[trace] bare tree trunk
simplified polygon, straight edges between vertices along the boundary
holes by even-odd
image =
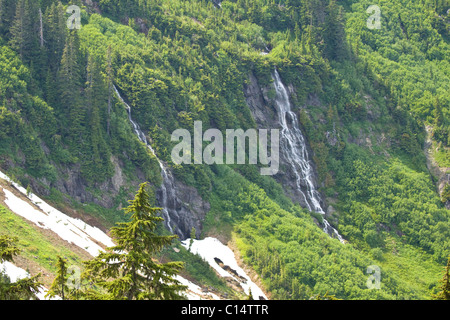
[[[108,109],[107,128],[107,135],[110,136],[110,119],[111,107],[112,81],[112,77],[111,72],[112,74],[111,65],[111,45],[110,47],[109,45],[107,55],[108,53],[108,67],[107,71],[108,75]]]
[[[42,12],[41,8],[39,8],[40,22],[40,46],[43,47],[44,45],[43,28],[43,23]]]

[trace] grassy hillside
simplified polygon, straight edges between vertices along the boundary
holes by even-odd
[[[19,238],[18,247],[21,250],[20,255],[15,261],[18,266],[34,275],[41,273],[40,281],[48,288],[51,284],[56,274],[56,257],[59,255],[65,257],[70,265],[81,267],[81,262],[89,258],[89,255],[73,246],[70,245],[53,234],[30,224],[22,218],[11,212],[2,205],[0,205],[0,219],[1,225],[0,230],[0,234],[5,235],[5,234]]]

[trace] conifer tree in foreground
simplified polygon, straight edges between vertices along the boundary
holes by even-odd
[[[67,281],[68,277],[67,272],[67,263],[62,257],[58,256],[57,269],[57,274],[48,292],[45,297],[54,297],[58,295],[62,300],[66,300],[67,293],[69,292],[69,289],[67,285]]]
[[[155,232],[158,223],[164,220],[156,215],[160,209],[150,207],[149,198],[146,188],[147,183],[142,183],[134,199],[130,201],[129,207],[125,209],[126,214],[132,214],[128,222],[120,223],[110,231],[117,245],[107,249],[92,260],[84,262],[86,269],[82,276],[100,290],[90,290],[87,294],[87,299],[140,300],[164,300],[183,299],[180,293],[187,288],[174,279],[183,266],[182,262],[159,263],[152,257],[170,243],[178,236],[159,236]]]

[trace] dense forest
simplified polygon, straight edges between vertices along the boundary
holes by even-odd
[[[450,186],[431,173],[429,163],[446,170],[450,165],[450,34],[449,0],[343,0],[227,0],[222,2],[205,0],[101,0],[97,1],[21,0],[0,0],[0,168],[10,176],[57,205],[70,207],[96,219],[107,228],[129,220],[120,212],[142,182],[147,181],[151,205],[157,204],[156,193],[161,184],[161,169],[155,156],[136,136],[123,103],[115,92],[116,87],[131,108],[133,117],[146,134],[157,157],[169,167],[176,179],[193,188],[211,206],[204,219],[200,237],[217,234],[236,245],[244,262],[254,270],[272,299],[308,299],[316,295],[331,295],[341,299],[430,299],[440,292],[440,280],[450,254]],[[202,121],[204,129],[248,129],[258,127],[244,91],[253,75],[261,88],[269,88],[276,68],[290,90],[290,99],[311,152],[317,173],[319,190],[327,206],[327,218],[345,239],[345,244],[329,236],[319,227],[323,217],[302,207],[275,177],[261,176],[257,165],[173,164],[171,133],[180,127],[194,132],[194,121]],[[184,260],[186,270],[196,281],[222,286],[197,258],[182,250],[178,253],[165,252],[173,261]],[[367,266],[378,265],[382,271],[381,290],[367,289]],[[68,28],[68,5],[81,7],[81,28]],[[380,9],[379,28],[369,28],[367,22],[373,13],[365,11],[375,3]],[[119,166],[125,180],[119,188],[110,187]],[[68,186],[64,181],[73,176],[83,188],[83,196],[75,197],[78,186]],[[13,232],[6,224],[0,224],[0,234]],[[0,204],[0,222],[7,211]],[[431,140],[430,153],[423,146]],[[268,89],[267,96],[272,99],[275,93]],[[168,231],[161,228],[157,231],[167,236]],[[57,255],[48,258],[56,265]]]

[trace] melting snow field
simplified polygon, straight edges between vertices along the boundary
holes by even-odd
[[[28,202],[23,200],[7,189],[0,187],[5,195],[5,203],[12,212],[35,224],[40,228],[52,230],[62,239],[83,249],[93,256],[97,255],[104,249],[95,242],[98,242],[107,247],[115,246],[112,239],[100,229],[91,226],[79,219],[75,219],[68,216],[44,202],[42,199],[33,194],[27,194],[26,189],[11,180],[10,178],[0,171],[0,178],[11,183],[14,187],[40,209],[37,209]],[[209,299],[220,300],[220,297],[212,293],[203,291],[201,287],[180,276],[176,278],[184,285],[188,286],[188,291],[186,295],[190,300]],[[13,282],[29,276],[26,271],[9,262],[0,263],[0,271],[4,271]],[[46,289],[41,286],[40,291],[36,296],[43,301]]]
[[[239,267],[233,252],[229,247],[223,244],[216,238],[208,237],[202,240],[193,240],[191,252],[199,254],[204,259],[223,277],[230,277],[238,281],[241,286],[244,290],[246,294],[249,294],[250,290],[254,299],[261,297],[267,300],[267,298],[261,289],[254,283],[250,279],[243,269]],[[223,268],[217,263],[216,259],[220,259],[222,261],[224,266],[228,266],[236,272],[239,277]],[[182,242],[183,246],[188,250],[191,239],[188,239]]]
[[[114,244],[110,238],[103,232],[99,229],[91,226],[79,219],[75,219],[68,216],[44,202],[44,201],[32,193],[28,195],[24,188],[12,182],[7,176],[0,172],[0,178],[13,183],[14,187],[27,197],[31,202],[37,206],[40,210],[35,209],[32,205],[16,196],[9,190],[1,188],[5,194],[5,203],[12,212],[34,223],[39,227],[45,229],[49,229],[58,234],[64,240],[70,243],[74,244],[83,249],[93,256],[97,256],[102,249],[96,242],[99,242],[106,246],[113,246]]]
[[[29,273],[22,269],[7,261],[6,262],[0,263],[0,272],[6,274],[12,282],[15,282],[21,279],[26,278],[30,276]],[[41,286],[38,293],[36,293],[36,296],[41,300],[45,300],[45,293],[46,295],[47,291],[45,288]]]

